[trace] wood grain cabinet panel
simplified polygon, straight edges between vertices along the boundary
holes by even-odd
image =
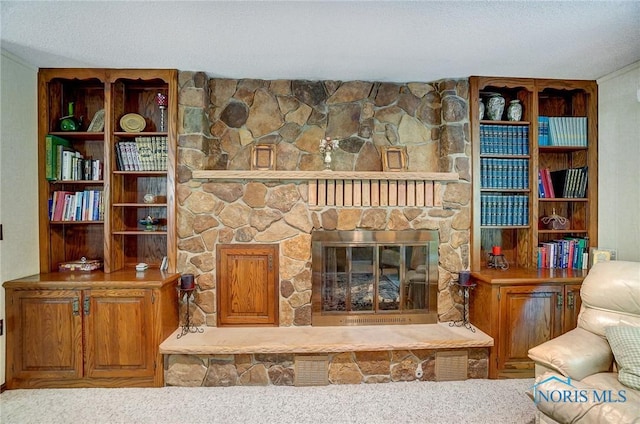
[[[142,289],[128,290],[92,290],[85,293],[85,302],[89,305],[86,311],[87,339],[87,347],[86,368],[88,377],[152,377],[154,373],[154,364],[155,356],[150,344],[151,335],[146,329],[152,328],[153,319],[152,291]]]
[[[561,334],[562,318],[562,286],[520,286],[518,287],[504,287],[500,289],[500,318],[505,340],[499,347],[499,352],[498,368],[506,370],[527,370],[531,368],[528,352],[530,348]]]
[[[278,326],[278,297],[278,255],[279,251],[277,245],[219,245],[217,249],[218,324],[219,326],[240,325],[257,325]]]
[[[82,376],[83,364],[82,339],[82,317],[79,309],[81,293],[73,290],[50,291],[46,290],[10,292],[6,300],[9,304],[7,321],[20,330],[7,340],[8,365],[12,374],[19,378],[27,379],[38,376],[54,379],[78,378]],[[23,352],[12,356],[13,352]]]

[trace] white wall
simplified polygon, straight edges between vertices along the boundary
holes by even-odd
[[[37,69],[2,50],[0,59],[0,221],[3,227],[3,239],[0,243],[0,282],[39,273],[38,243],[37,184]],[[0,338],[0,382],[5,384],[6,339],[5,293],[3,287],[0,291],[0,316],[4,319],[5,332]]]
[[[640,261],[640,62],[631,65],[598,80],[599,90],[599,147],[598,198],[599,206],[598,239],[600,247],[617,248],[619,260]]]

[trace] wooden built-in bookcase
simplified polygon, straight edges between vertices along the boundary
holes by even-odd
[[[560,80],[490,77],[470,77],[470,87],[473,199],[472,204],[471,265],[474,288],[470,295],[470,322],[495,339],[494,346],[490,349],[489,378],[534,377],[534,363],[526,356],[530,348],[575,328],[581,304],[580,288],[587,269],[539,267],[538,246],[559,239],[573,238],[588,239],[590,246],[597,246],[597,175],[598,169],[597,146],[597,84],[593,81]],[[587,166],[587,186],[585,196],[542,198],[538,178],[540,169],[554,171]],[[540,146],[540,117],[586,117],[586,145]],[[479,99],[489,93],[497,93],[504,97],[507,106],[511,100],[519,100],[524,108],[521,121],[507,121],[506,114],[499,120],[479,119]],[[526,133],[524,149],[481,149],[481,131],[488,128],[507,135],[511,131]],[[526,217],[511,216],[519,209],[507,206],[498,212],[503,216],[487,218],[487,199],[501,201],[509,196],[526,201],[527,206],[521,210]],[[487,258],[493,247],[498,245],[511,267],[507,270],[487,268]],[[554,213],[569,220],[565,229],[550,229],[540,220]],[[509,174],[497,176],[490,174],[503,165],[512,166],[515,162],[525,175]]]
[[[178,327],[175,215],[175,175],[177,116],[177,70],[61,69],[40,69],[38,77],[38,107],[39,233],[40,274],[5,282],[7,330],[7,388],[162,386],[164,381],[163,362],[158,345]],[[162,169],[146,170],[123,169],[116,150],[120,143],[135,141],[137,137],[162,138],[166,146]],[[103,270],[58,272],[61,263],[83,258],[103,262]],[[144,128],[137,132],[126,132],[120,125],[121,117],[132,112],[144,118]],[[60,120],[69,116],[69,103],[73,103],[76,131],[64,131]],[[82,160],[74,159],[64,175],[52,171],[64,165],[57,157],[82,155]],[[164,110],[165,128],[160,128],[160,111],[156,102],[158,92],[168,100]],[[54,201],[63,195],[69,199],[75,195],[75,209]],[[160,220],[149,229],[138,222],[149,215]],[[143,261],[149,268],[139,272],[134,265]],[[56,217],[49,213],[56,203],[61,207]],[[52,156],[54,142],[63,147]],[[167,269],[160,269],[165,256]]]
[[[104,260],[104,272],[135,268],[136,263],[145,262],[152,268],[159,268],[164,257],[168,260],[168,272],[176,271],[175,199],[175,182],[177,95],[177,70],[61,69],[42,69],[39,73],[39,184],[40,272],[56,272],[61,262],[72,261],[82,257]],[[70,141],[71,148],[84,156],[99,160],[102,167],[102,177],[98,180],[73,180],[47,179],[45,175],[47,157],[45,138],[51,134]],[[54,221],[50,219],[50,204],[55,191],[83,191],[89,189],[99,191],[102,195],[99,219]],[[132,142],[141,137],[161,139],[166,143],[166,166],[159,170],[126,170],[119,166],[117,147],[120,143]],[[69,102],[74,102],[75,116],[82,119],[80,131],[60,131],[60,119],[66,116]],[[126,132],[120,125],[121,116],[133,113],[143,116],[146,127],[140,132]],[[105,111],[103,131],[87,131],[93,117],[101,109]],[[167,128],[160,130],[161,112],[156,102],[158,92],[167,97],[168,103],[164,113]],[[148,216],[159,219],[159,224],[150,231],[138,222]],[[151,201],[144,201],[146,193],[153,196]]]
[[[472,270],[478,271],[486,266],[487,257],[493,246],[501,246],[503,254],[513,267],[537,268],[537,248],[540,243],[571,236],[583,238],[588,237],[590,246],[597,246],[597,84],[593,81],[559,80],[489,77],[470,77],[470,109],[473,171],[473,209],[471,242]],[[540,169],[557,170],[587,166],[588,185],[585,198],[540,198],[538,186],[538,174]],[[562,117],[587,117],[587,146],[539,146],[539,120],[539,116]],[[483,162],[492,160],[502,161],[515,159],[526,164],[528,182],[515,188],[493,187],[483,187]],[[527,138],[527,149],[516,153],[496,152],[481,152],[480,140],[481,126],[494,126],[507,132],[512,128],[526,129]],[[526,200],[526,220],[509,219],[489,226],[483,219],[483,203],[481,199],[486,195],[499,197],[512,195]],[[523,116],[521,121],[493,120],[479,120],[479,99],[486,93],[499,93],[506,99],[506,105],[515,98],[523,104]],[[546,229],[540,222],[541,217],[550,216],[554,210],[558,215],[568,218],[570,225],[565,229]],[[513,209],[506,208],[505,213],[509,214]]]

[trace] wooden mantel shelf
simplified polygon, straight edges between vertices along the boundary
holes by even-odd
[[[239,171],[217,170],[197,170],[192,172],[192,177],[196,179],[208,179],[221,180],[240,179],[263,180],[369,180],[392,181],[458,181],[459,177],[458,173],[448,172],[394,172],[340,171]]]

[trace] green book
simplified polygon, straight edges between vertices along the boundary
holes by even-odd
[[[71,149],[71,142],[65,139],[58,137],[54,135],[47,135],[45,139],[45,145],[46,153],[45,151],[46,161],[46,168],[45,168],[47,180],[57,180],[57,165],[58,161],[57,156],[58,146],[63,146]]]

